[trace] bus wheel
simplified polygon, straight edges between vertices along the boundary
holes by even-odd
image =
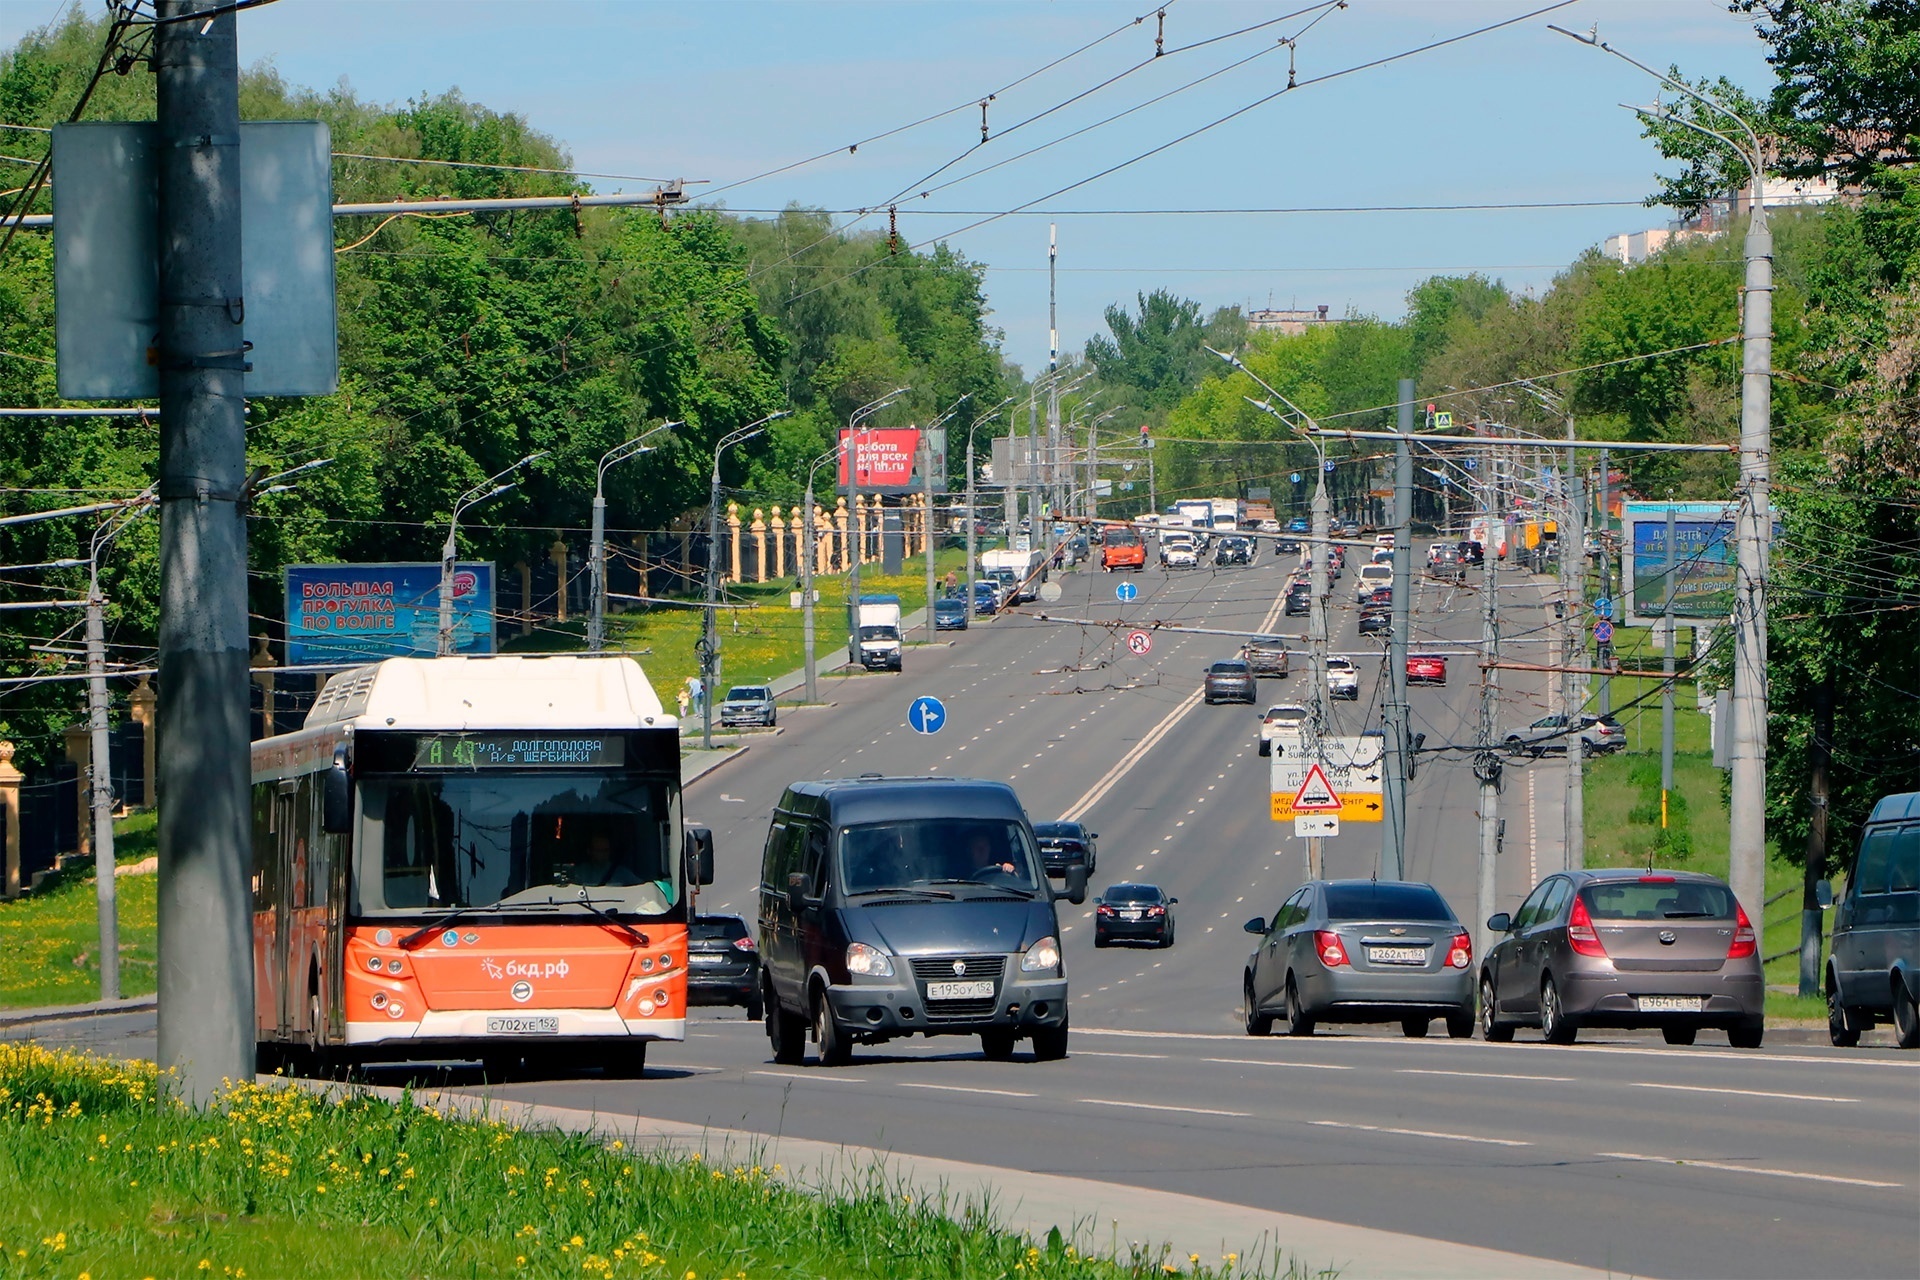
[[[611,1079],[639,1079],[644,1078],[647,1048],[646,1040],[640,1040],[630,1043],[615,1043],[600,1051],[595,1057],[604,1077]]]

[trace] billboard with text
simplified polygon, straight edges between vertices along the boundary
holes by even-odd
[[[843,494],[849,489],[849,437],[854,438],[853,456],[858,472],[858,485],[862,493],[904,493],[920,491],[923,486],[921,467],[922,430],[918,428],[880,429],[863,428],[851,433],[843,427],[839,434],[840,445],[838,487]],[[926,433],[933,452],[933,481],[935,490],[943,492],[946,487],[945,430],[937,429]]]
[[[286,568],[287,665],[336,665],[364,663],[397,656],[430,657],[437,652],[441,572],[439,563],[293,565]],[[453,577],[453,649],[459,654],[486,654],[494,651],[496,601],[494,567],[490,562],[459,562]]]

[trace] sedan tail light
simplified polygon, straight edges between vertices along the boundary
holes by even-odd
[[[1101,917],[1110,917],[1114,915],[1113,907],[1102,905],[1097,908],[1097,915]]]
[[[1583,898],[1576,895],[1568,923],[1567,934],[1570,945],[1577,954],[1595,957],[1605,957],[1607,953],[1594,928],[1588,908]]]
[[[1148,909],[1147,913],[1149,917],[1160,917],[1165,915],[1165,908],[1162,906],[1153,906]]]
[[[1756,952],[1758,943],[1755,932],[1743,907],[1736,902],[1736,926],[1727,954],[1727,959],[1740,959],[1752,957]]]
[[[1463,931],[1454,936],[1449,950],[1447,962],[1449,966],[1458,969],[1464,969],[1470,966],[1472,958],[1472,944],[1470,935]]]
[[[1314,935],[1316,948],[1323,964],[1328,967],[1337,967],[1351,964],[1338,933],[1326,930],[1318,930]]]
[[[732,945],[738,950],[745,952],[756,952],[755,940],[750,936],[743,936],[733,941]]]

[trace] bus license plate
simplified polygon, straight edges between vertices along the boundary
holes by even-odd
[[[559,1031],[558,1016],[489,1016],[487,1020],[488,1034],[521,1035],[557,1035]]]
[[[933,982],[928,984],[926,997],[930,1000],[949,1000],[991,998],[995,993],[995,984],[990,980],[971,981]]]

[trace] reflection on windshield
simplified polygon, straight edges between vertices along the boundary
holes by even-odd
[[[1030,842],[1021,824],[1004,820],[928,819],[850,827],[842,833],[840,855],[844,892],[850,894],[968,882],[1031,893],[1038,888]]]
[[[357,862],[356,898],[362,913],[574,901],[585,891],[598,904],[628,911],[660,911],[677,899],[676,864],[670,839],[672,816],[664,784],[613,774],[550,774],[505,776],[482,773],[364,781],[361,788],[365,836]]]

